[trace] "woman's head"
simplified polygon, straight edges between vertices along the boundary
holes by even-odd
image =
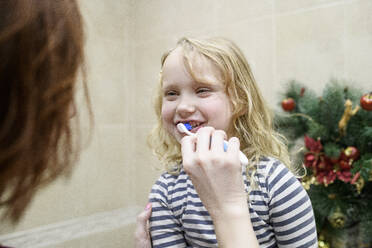
[[[13,221],[18,220],[39,186],[51,181],[63,172],[68,170],[76,157],[72,136],[71,124],[70,119],[75,106],[74,97],[76,86],[76,80],[84,59],[83,48],[83,26],[79,9],[75,0],[13,0],[0,2],[0,206],[6,206],[7,213]],[[87,94],[85,82],[83,82],[84,90]]]
[[[180,146],[173,134],[169,132],[165,125],[162,115],[162,111],[166,98],[164,94],[164,85],[169,83],[164,81],[164,70],[168,62],[168,58],[172,58],[177,54],[181,54],[184,67],[188,75],[196,82],[203,83],[213,81],[218,81],[223,87],[231,108],[231,116],[225,114],[224,118],[230,118],[229,122],[231,125],[227,131],[229,135],[237,136],[240,140],[241,144],[241,149],[252,159],[257,159],[262,155],[270,155],[278,158],[283,148],[281,143],[276,134],[272,129],[272,116],[258,88],[248,63],[240,49],[232,42],[224,38],[202,39],[202,40],[183,38],[177,44],[176,48],[171,50],[164,55],[161,61],[162,71],[157,96],[155,102],[155,109],[158,119],[158,123],[149,138],[150,145],[161,160],[167,163],[181,160],[180,153]],[[206,71],[203,66],[210,64],[211,69]]]

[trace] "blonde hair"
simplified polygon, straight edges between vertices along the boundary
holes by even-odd
[[[276,158],[282,162],[293,172],[295,172],[291,165],[285,139],[273,129],[273,114],[269,109],[262,96],[258,88],[251,70],[248,63],[240,49],[231,41],[223,38],[214,38],[201,40],[186,38],[182,38],[177,43],[176,48],[181,46],[184,57],[185,66],[196,81],[202,80],[193,70],[193,64],[192,55],[196,53],[204,56],[215,65],[220,70],[227,94],[233,107],[232,124],[233,122],[233,135],[239,138],[241,149],[247,156],[250,162],[247,168],[247,177],[253,178],[256,169],[256,165],[262,156],[268,156]],[[179,171],[179,166],[174,166],[181,162],[180,144],[164,129],[161,118],[162,96],[161,90],[162,86],[162,76],[160,72],[160,80],[154,106],[157,118],[157,124],[148,137],[148,143],[161,162],[165,165],[168,172],[173,173]],[[175,48],[163,54],[161,61],[162,68],[167,57]],[[254,184],[253,180],[250,181]]]

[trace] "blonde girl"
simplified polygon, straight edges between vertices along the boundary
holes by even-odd
[[[295,171],[290,165],[287,149],[272,126],[272,115],[262,97],[245,57],[237,46],[229,40],[218,38],[200,40],[184,38],[177,43],[176,47],[165,54],[161,61],[161,76],[155,106],[158,123],[149,137],[149,143],[161,162],[166,165],[167,172],[162,175],[153,186],[150,196],[152,207],[151,226],[150,231],[154,247],[239,247],[260,245],[260,247],[317,247],[316,229],[312,207],[306,192],[294,175]],[[176,126],[179,122],[192,124],[194,136],[186,136],[178,131]],[[246,154],[250,162],[248,166],[242,170],[238,157],[239,149]],[[229,139],[229,147],[225,153],[222,143],[224,139]]]

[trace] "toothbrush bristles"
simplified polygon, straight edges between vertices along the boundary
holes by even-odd
[[[192,127],[190,123],[184,123],[184,125],[188,131],[192,130]]]

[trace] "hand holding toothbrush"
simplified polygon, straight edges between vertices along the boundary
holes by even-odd
[[[239,141],[236,137],[232,137],[228,142],[227,150],[224,150],[224,142],[226,135],[224,131],[220,130],[216,130],[212,127],[205,127],[200,129],[196,132],[182,138],[181,143],[181,149],[183,161],[183,168],[190,177],[196,190],[204,205],[211,215],[212,219],[219,219],[218,216],[225,216],[231,218],[239,216],[241,214],[247,214],[247,200],[242,175],[242,168],[240,158]]]
[[[176,125],[179,131],[186,134],[190,136],[194,136],[195,134],[190,132],[190,131],[192,128],[190,124],[188,123],[180,123]],[[240,150],[239,152],[239,158],[240,162],[242,165],[247,166],[248,164],[248,160],[244,153],[243,154]],[[225,152],[227,151],[228,147],[228,142],[225,140],[223,140],[223,147]]]

